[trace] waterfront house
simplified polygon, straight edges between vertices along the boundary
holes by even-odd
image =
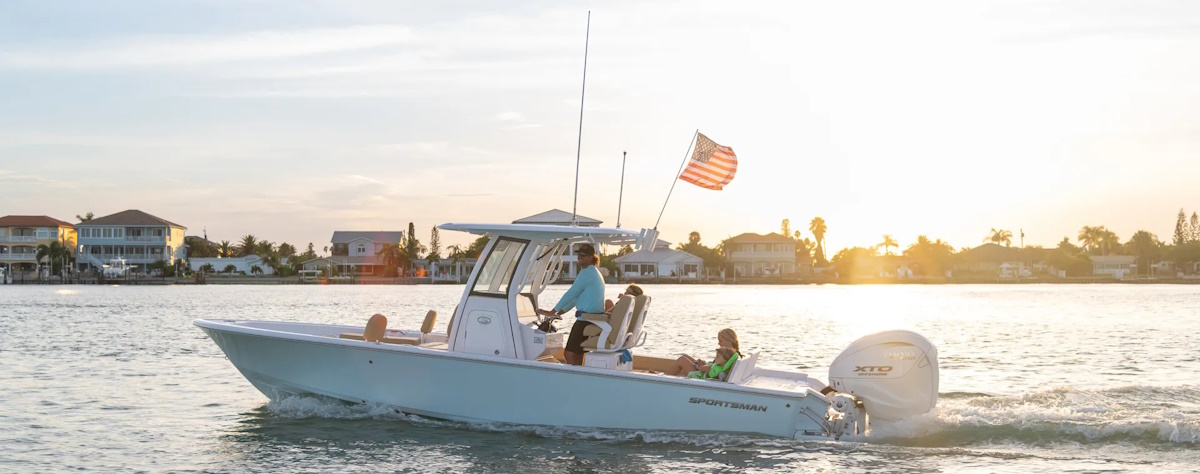
[[[49,245],[53,242],[58,241],[74,255],[77,241],[76,226],[70,223],[46,216],[9,215],[0,217],[0,267],[7,269],[9,274],[13,271],[31,271],[36,269],[39,263],[36,259],[37,247],[41,245]]]
[[[960,253],[954,268],[954,275],[977,275],[999,277],[1008,277],[1027,274],[1028,270],[1020,250],[1016,248],[1002,246],[994,243],[987,243],[964,251]]]
[[[1123,278],[1127,275],[1136,275],[1136,257],[1131,255],[1109,255],[1107,256],[1091,256],[1093,271],[1093,275],[1110,275],[1116,278]]]
[[[198,271],[207,264],[211,265],[213,273],[226,273],[226,268],[231,265],[234,267],[233,272],[248,275],[253,274],[254,267],[257,266],[263,275],[274,275],[274,269],[270,266],[260,257],[256,255],[247,255],[247,256],[223,258],[217,257],[208,258],[206,257],[195,257],[188,259],[189,268],[193,271]],[[285,265],[289,262],[287,258],[283,258],[279,260],[281,265]]]
[[[547,211],[513,221],[512,224],[543,225],[575,225],[581,227],[599,227],[602,221],[592,218],[564,211],[557,209],[552,209]],[[563,260],[564,266],[560,277],[573,282],[578,270],[577,260],[574,253],[579,243],[574,243],[561,255],[556,258]],[[601,248],[596,250],[601,253]]]
[[[748,277],[795,275],[796,271],[795,241],[790,238],[774,233],[763,235],[752,233],[744,233],[729,239],[725,242],[726,256],[737,276]]]
[[[142,271],[150,264],[161,261],[171,265],[178,259],[184,259],[186,255],[185,235],[186,227],[138,210],[128,210],[93,219],[77,225],[80,254],[76,261],[79,269],[98,269],[114,258],[124,258],[128,264]]]
[[[332,248],[328,263],[316,261],[312,262],[314,268],[309,268],[308,263],[303,264],[305,269],[314,269],[318,266],[331,264],[339,274],[348,275],[383,275],[385,270],[384,260],[377,255],[388,245],[398,246],[403,243],[404,231],[334,231],[331,240]]]
[[[702,258],[685,251],[672,249],[670,242],[658,241],[653,249],[643,249],[618,257],[613,260],[620,268],[622,277],[633,280],[661,277],[676,278],[683,280],[694,280],[699,278],[703,275],[704,267]]]

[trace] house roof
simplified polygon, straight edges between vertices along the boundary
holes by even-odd
[[[657,248],[653,251],[645,250],[640,250],[615,258],[613,261],[617,263],[635,263],[639,264],[644,263],[698,263],[703,262],[701,258],[685,251],[670,249]]]
[[[973,262],[993,262],[1016,261],[1021,261],[1022,259],[1018,248],[1006,247],[993,243],[987,243],[968,250],[961,253],[963,259]]]
[[[772,233],[764,235],[753,233],[744,233],[728,239],[729,242],[740,243],[790,243],[794,245],[795,241],[789,238],[776,233]]]
[[[166,220],[139,210],[133,210],[131,209],[106,216],[95,218],[89,221],[78,224],[80,226],[116,226],[131,225],[135,226],[154,225],[164,225],[187,229],[183,226]]]
[[[356,240],[363,239],[378,243],[401,243],[403,236],[403,231],[335,231],[331,239],[331,243],[348,243]]]
[[[511,223],[516,224],[539,224],[568,225],[572,223],[572,214],[568,212],[557,209],[551,209],[551,210],[516,220]],[[579,226],[599,226],[603,221],[576,214],[575,221]]]
[[[0,217],[0,227],[64,227],[75,228],[74,224],[46,216],[33,216],[9,215]]]

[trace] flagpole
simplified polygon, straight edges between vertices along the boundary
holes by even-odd
[[[656,222],[654,228],[656,230],[663,214],[666,206],[672,193],[676,183],[686,164],[691,153],[692,148],[698,136],[698,129],[696,129],[685,153],[683,160],[670,189],[668,195],[664,201],[664,205]]]
[[[623,185],[624,175],[626,160],[626,156],[627,152],[623,151],[622,157],[622,162],[620,186],[618,208],[617,220],[616,227],[620,229],[620,221],[623,193]]]
[[[577,161],[575,181],[575,192],[573,204],[572,220],[572,224],[576,224],[577,214],[578,186],[579,182],[579,171],[581,151],[582,129],[584,110],[584,100],[586,89],[587,54],[588,50],[590,35],[590,9],[588,12],[587,27],[585,34],[585,49],[583,73],[583,80],[581,90],[581,101],[579,127],[577,146]]]

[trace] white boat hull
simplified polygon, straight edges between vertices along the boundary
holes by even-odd
[[[403,412],[456,421],[491,422],[568,427],[643,430],[741,432],[791,438],[821,437],[828,432],[823,422],[829,403],[824,397],[807,388],[795,391],[775,390],[660,375],[467,354],[414,346],[369,343],[335,338],[339,326],[328,326],[327,334],[303,334],[251,327],[224,321],[200,320],[195,322],[219,345],[236,368],[257,388],[271,399],[290,394],[317,394],[354,403],[377,403],[391,406]]]

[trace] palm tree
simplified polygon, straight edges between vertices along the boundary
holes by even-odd
[[[889,249],[892,247],[897,247],[898,249],[898,244],[891,235],[885,234],[882,241],[878,244],[884,248],[885,248],[885,255],[891,255]]]
[[[220,243],[218,255],[223,258],[229,258],[233,256],[234,249],[230,242],[226,240],[224,240]]]
[[[461,245],[455,244],[448,247],[449,254],[448,256],[454,264],[462,261],[465,255],[465,250]]]
[[[809,231],[813,233],[816,240],[817,246],[816,252],[818,262],[823,263],[827,261],[825,254],[824,245],[825,243],[824,238],[827,228],[825,221],[820,217],[815,217],[810,223]]]
[[[76,215],[76,217],[81,223],[86,222],[93,220],[94,216],[95,215],[91,212],[87,212],[86,214],[82,215]]]
[[[1100,230],[1098,245],[1103,255],[1107,255],[1111,252],[1120,247],[1119,236],[1114,232],[1107,230],[1103,226],[1099,228]]]
[[[1127,245],[1131,253],[1136,256],[1139,262],[1138,269],[1140,274],[1142,268],[1146,268],[1146,274],[1149,275],[1152,262],[1162,244],[1160,243],[1155,235],[1143,230],[1139,230],[1130,239]]]
[[[266,240],[263,240],[256,243],[254,247],[255,249],[255,254],[262,257],[270,257],[275,256],[277,252],[274,244]]]
[[[385,267],[385,276],[395,276],[399,267],[405,264],[407,255],[403,252],[398,244],[389,244],[380,249],[377,253],[377,255]]]
[[[246,256],[253,255],[257,249],[257,239],[251,234],[243,236],[241,243],[237,246],[238,256]]]
[[[48,263],[53,271],[56,261],[65,263],[66,258],[70,255],[69,250],[58,241],[53,241],[48,244],[42,244],[37,246],[35,258],[40,264],[44,260],[48,260]]]
[[[1103,226],[1094,227],[1090,226],[1083,226],[1078,233],[1077,239],[1081,244],[1081,246],[1085,252],[1090,252],[1097,249],[1100,242]]]
[[[285,242],[278,245],[277,252],[280,257],[293,257],[296,253],[296,248],[290,244]]]
[[[701,240],[701,234],[697,231],[691,231],[688,236],[688,240],[689,244],[698,245]]]
[[[994,243],[998,245],[1002,243],[1007,247],[1011,246],[1012,233],[1007,230],[992,228],[984,241]]]

